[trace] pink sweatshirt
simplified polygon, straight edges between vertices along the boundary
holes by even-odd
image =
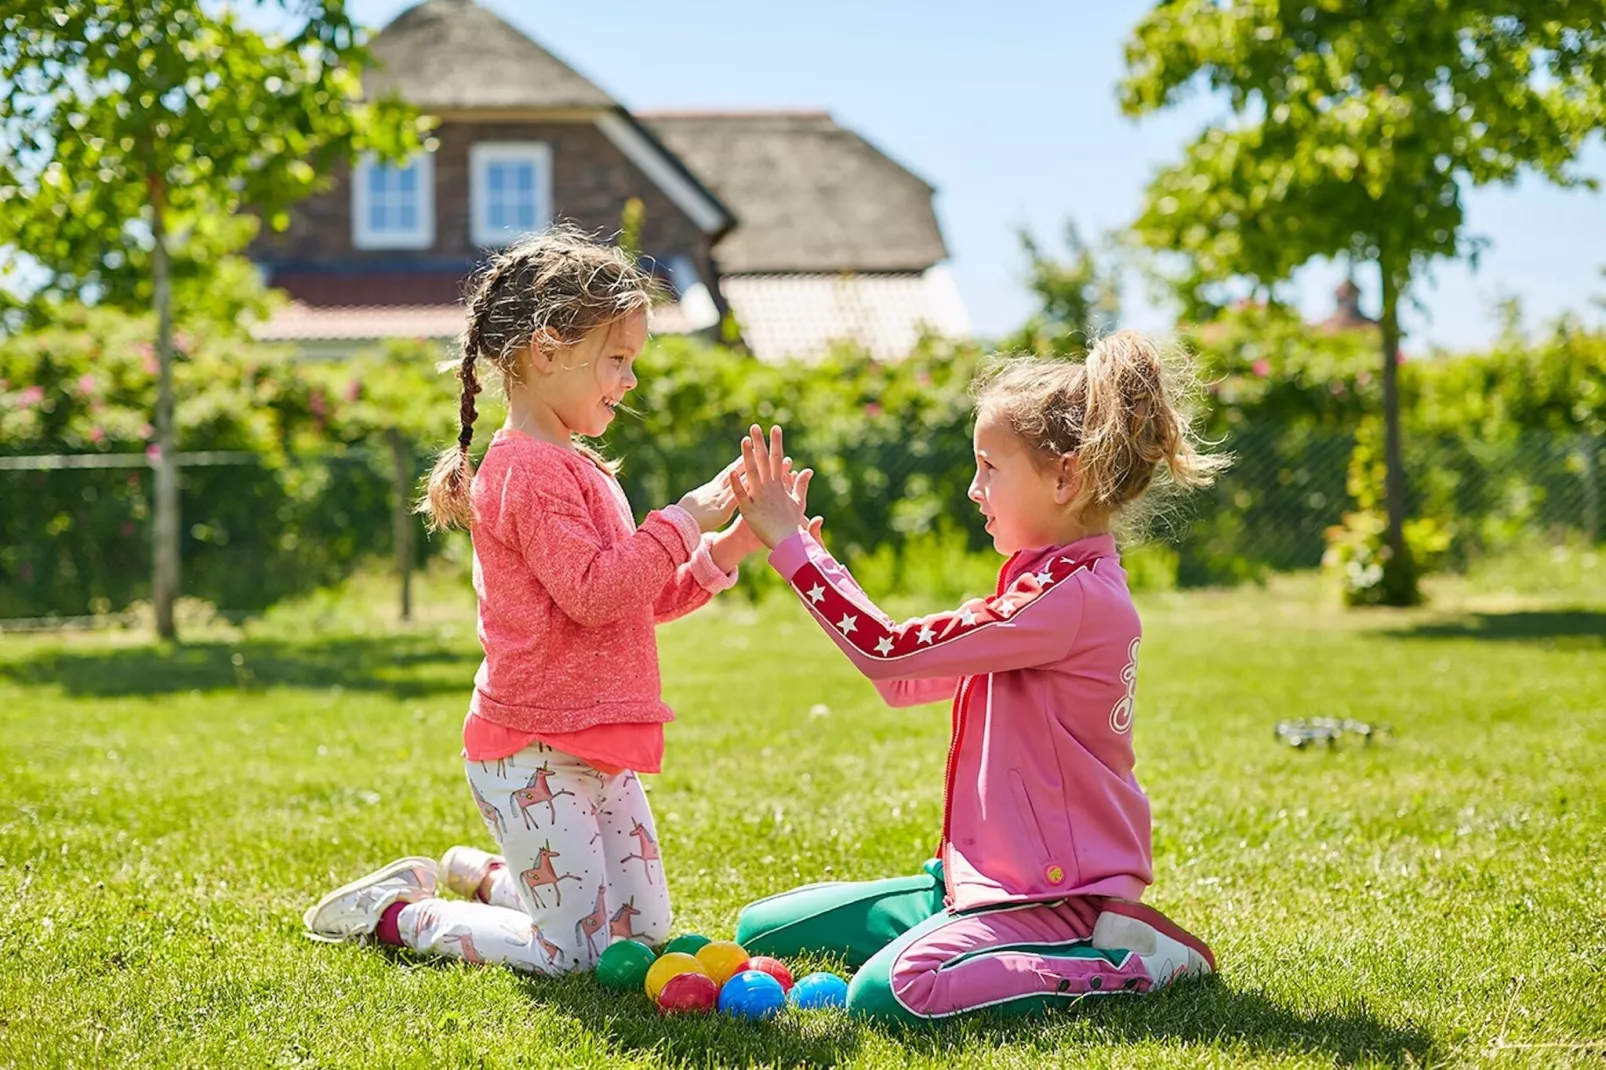
[[[661,742],[661,725],[674,717],[661,698],[654,626],[705,605],[713,593],[731,585],[735,574],[721,574],[694,519],[677,505],[649,514],[637,530],[619,483],[582,454],[504,428],[496,434],[473,481],[473,582],[479,601],[479,637],[486,656],[478,672],[465,739],[466,752],[493,736],[508,746],[508,733],[474,732],[476,718],[533,739],[561,735],[573,745],[573,735],[598,726],[637,725]],[[621,741],[618,731],[605,733],[611,756],[619,754]]]
[[[813,538],[799,533],[782,542],[769,557],[820,625],[891,705],[902,707],[951,697],[953,722],[941,849],[949,904],[959,911],[997,903],[1095,895],[1137,900],[1153,878],[1149,803],[1133,774],[1132,722],[1140,625],[1111,536],[1099,535],[1064,546],[1020,552],[1004,563],[994,597],[969,601],[956,610],[895,623],[871,603],[851,577]]]

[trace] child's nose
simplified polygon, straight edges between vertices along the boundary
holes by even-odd
[[[980,486],[980,476],[972,479],[967,494],[969,499],[979,504],[983,502],[984,496]]]

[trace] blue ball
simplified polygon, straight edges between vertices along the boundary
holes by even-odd
[[[848,984],[842,977],[826,972],[818,972],[800,979],[790,992],[790,1002],[795,1008],[807,1010],[837,1008],[846,1008]]]
[[[754,970],[747,970],[736,974],[722,986],[719,997],[719,1010],[734,1017],[753,1020],[770,1018],[779,1013],[786,1003],[786,994],[779,981],[767,974]]]

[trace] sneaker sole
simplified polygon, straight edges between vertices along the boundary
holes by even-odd
[[[1144,923],[1199,954],[1213,974],[1217,971],[1216,961],[1212,951],[1203,941],[1178,926],[1158,910],[1142,904],[1118,899],[1103,899],[1099,905],[1101,911],[1119,914]]]
[[[316,932],[312,925],[313,918],[323,909],[335,901],[373,883],[387,879],[404,871],[422,867],[434,872],[436,865],[436,860],[417,856],[410,856],[393,862],[380,869],[346,884],[326,895],[306,911],[302,917],[307,938],[320,942],[337,943],[350,942],[354,937],[339,937],[329,936]],[[432,895],[434,889],[425,889]]]

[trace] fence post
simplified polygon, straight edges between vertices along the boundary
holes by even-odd
[[[1588,432],[1582,432],[1579,437],[1580,477],[1582,488],[1583,527],[1588,546],[1594,546],[1599,540],[1600,486],[1598,460],[1600,441],[1596,436]]]
[[[391,451],[393,466],[393,537],[396,565],[400,581],[400,619],[406,622],[411,620],[411,596],[410,585],[414,554],[413,549],[414,524],[410,507],[410,492],[413,479],[412,451],[409,444],[397,429],[391,428],[384,433]]]

